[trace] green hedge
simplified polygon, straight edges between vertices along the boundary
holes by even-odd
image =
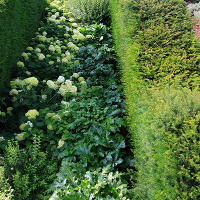
[[[132,170],[133,175],[133,187],[135,199],[147,199],[151,200],[155,199],[189,199],[199,199],[199,177],[200,169],[198,168],[199,158],[198,152],[199,136],[199,105],[198,101],[199,93],[192,92],[188,89],[182,89],[185,87],[192,89],[199,87],[200,63],[200,46],[195,37],[192,31],[192,24],[187,12],[185,2],[181,0],[111,0],[112,25],[116,48],[122,72],[122,80],[124,88],[125,97],[129,130],[132,143],[135,162],[135,171]],[[165,84],[176,85],[177,89],[161,89]],[[152,88],[150,93],[148,88]]]
[[[47,4],[46,0],[0,0],[0,91],[7,87],[8,81],[10,80],[12,73],[14,73],[16,66],[17,59],[23,51],[25,46],[27,46],[28,42],[36,31],[40,21],[44,9]]]
[[[182,85],[192,87],[199,85],[200,81],[199,77],[200,75],[200,46],[195,37],[192,30],[192,22],[189,18],[188,12],[186,8],[186,3],[182,0],[138,0],[132,2],[129,7],[134,14],[134,16],[138,23],[133,38],[137,39],[141,45],[140,46],[140,52],[137,58],[137,62],[139,66],[139,70],[142,77],[151,84],[164,83],[164,84],[174,82],[174,80],[180,81]]]
[[[199,127],[200,119],[200,93],[197,91],[192,91],[187,88],[179,88],[167,87],[161,90],[153,88],[144,92],[135,104],[139,112],[136,122],[137,126],[137,131],[135,134],[135,156],[137,160],[136,165],[136,169],[138,169],[137,184],[135,184],[134,190],[136,199],[159,199],[180,200],[184,199],[189,200],[193,199],[198,200],[200,197],[200,172],[199,163],[200,159],[199,155],[200,149],[199,143],[200,139],[200,131]]]

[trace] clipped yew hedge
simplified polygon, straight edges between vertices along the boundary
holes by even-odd
[[[0,89],[1,91],[7,87],[7,84],[10,79],[12,73],[14,73],[16,66],[16,62],[18,57],[23,51],[25,46],[27,46],[28,42],[32,37],[36,30],[40,21],[44,9],[47,4],[46,0],[0,0]]]
[[[135,161],[134,170],[130,170],[133,182],[134,199],[160,200],[193,199],[200,199],[199,193],[200,189],[199,147],[200,135],[199,103],[200,59],[200,45],[197,41],[192,30],[192,23],[186,8],[186,2],[181,0],[111,0],[112,25],[116,48],[122,72],[122,79],[126,101],[127,118],[134,157]],[[165,84],[170,86],[165,88]]]

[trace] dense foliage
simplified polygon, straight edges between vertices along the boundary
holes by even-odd
[[[42,14],[44,13],[44,9],[47,4],[46,0],[34,0],[36,1],[29,0],[25,1],[21,0],[0,0],[0,39],[1,37],[0,44],[1,48],[0,57],[0,90],[7,88],[8,83],[11,78],[11,74],[16,70],[16,62],[18,58],[25,48],[32,37],[38,26],[41,19]]]
[[[65,0],[65,4],[68,9],[72,12],[72,14],[79,22],[92,24],[93,23],[104,23],[108,25],[110,22],[110,13],[109,15],[110,0]]]
[[[11,142],[10,140],[6,149],[4,163],[4,171],[5,175],[8,179],[8,181],[13,189],[13,195],[15,200],[40,199],[49,199],[49,196],[47,194],[47,189],[49,188],[49,184],[55,179],[57,168],[56,163],[49,159],[45,153],[40,151],[40,137],[35,136],[33,140],[33,145],[31,148],[21,149],[20,148],[17,142]]]
[[[127,156],[124,133],[126,123],[123,118],[125,112],[122,97],[122,88],[119,84],[120,73],[116,71],[112,39],[110,29],[102,24],[87,25],[83,26],[76,23],[70,12],[65,11],[62,2],[53,1],[50,8],[46,8],[47,14],[30,45],[22,55],[17,63],[18,69],[16,76],[10,83],[10,88],[7,98],[3,98],[0,106],[0,123],[2,128],[1,148],[5,150],[3,163],[5,170],[5,175],[13,189],[14,199],[48,199],[50,192],[54,193],[51,199],[64,198],[69,199],[78,197],[87,199],[89,194],[94,199],[108,197],[112,199],[126,199],[127,184],[117,170],[130,165],[132,161],[131,157]],[[50,190],[46,191],[55,176],[58,163],[62,163],[62,167]],[[5,149],[8,135],[15,138],[18,142],[9,142]],[[72,177],[67,169],[74,171],[79,170]],[[92,178],[80,178],[90,173]]]
[[[194,88],[199,85],[199,46],[192,32],[192,28],[188,13],[186,9],[186,4],[182,1],[139,1],[121,1],[111,0],[113,33],[115,40],[116,47],[123,74],[122,78],[126,100],[128,117],[127,118],[132,140],[132,147],[135,158],[135,165],[136,171],[130,170],[133,181],[134,195],[136,199],[198,199],[198,178],[199,171],[198,167],[199,159],[198,153],[199,130],[198,126],[199,122],[198,115],[199,110],[196,96],[200,96],[198,92],[192,92],[188,89],[183,89],[179,87],[175,90],[162,90],[161,86],[167,83],[177,85],[177,83],[190,88]],[[147,93],[151,87],[151,96]]]
[[[191,22],[189,18],[185,3],[184,1],[177,1],[171,0],[169,1],[145,0],[143,1],[133,1],[129,8],[133,10],[134,16],[137,21],[137,25],[134,34],[134,38],[140,43],[140,47],[137,62],[139,66],[139,74],[147,81],[154,82],[172,82],[175,80],[179,80],[184,85],[194,86],[199,85],[199,57],[200,47],[197,43],[192,32]]]
[[[199,199],[199,145],[198,145],[200,137],[199,132],[199,117],[200,105],[198,100],[200,93],[196,91],[191,92],[188,88],[183,89],[179,88],[168,87],[161,90],[155,88],[143,94],[136,104],[139,112],[139,116],[136,121],[137,125],[137,132],[135,153],[137,156],[136,168],[140,169],[135,192],[138,199],[153,199]]]
[[[0,166],[0,200],[9,200],[11,199],[13,195],[12,194],[13,190],[6,179],[5,178],[4,171],[4,167],[2,166]]]
[[[199,102],[200,94],[198,90],[199,78],[199,55],[200,47],[193,34],[189,15],[198,18],[199,6],[188,5],[189,13],[186,9],[186,4],[181,0],[126,0],[99,1],[95,0],[53,0],[46,9],[46,16],[40,24],[40,27],[15,65],[17,68],[15,78],[10,82],[10,86],[0,101],[0,125],[1,129],[0,146],[0,200],[22,200],[43,199],[56,200],[60,199],[73,200],[86,200],[90,199],[101,200],[160,199],[173,200],[178,199],[195,200],[199,199],[199,172],[200,106]],[[118,60],[122,70],[118,71],[113,44],[113,40],[110,28],[100,22],[110,23],[109,8],[111,2],[112,28]],[[134,158],[130,152],[127,139],[131,140],[132,150]],[[131,134],[126,136],[126,124]],[[127,123],[124,119],[127,110]],[[122,94],[124,89],[125,103]]]

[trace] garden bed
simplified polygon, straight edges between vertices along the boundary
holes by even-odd
[[[41,22],[41,26],[17,63],[17,69],[16,79],[11,80],[9,93],[1,101],[1,111],[0,122],[3,128],[4,135],[1,139],[1,148],[3,159],[4,175],[3,184],[8,182],[8,187],[1,191],[0,195],[5,195],[7,188],[15,200],[42,199],[121,199],[129,199],[127,181],[123,178],[126,167],[131,165],[132,159],[127,150],[125,139],[126,132],[125,113],[122,89],[120,82],[120,74],[115,65],[112,36],[109,27],[99,23],[93,25],[77,23],[70,12],[64,10],[64,3],[54,0],[47,9],[47,17]],[[6,142],[10,137],[17,141],[12,141]]]

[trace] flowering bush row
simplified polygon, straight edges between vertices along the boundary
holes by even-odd
[[[115,168],[128,166],[132,161],[130,157],[126,156],[125,141],[122,131],[125,125],[123,118],[124,114],[124,103],[122,99],[122,89],[119,85],[119,73],[115,73],[112,40],[109,28],[101,24],[82,26],[76,23],[69,12],[63,12],[63,2],[54,0],[47,9],[47,15],[30,44],[22,54],[20,60],[16,63],[18,67],[17,78],[10,82],[9,96],[1,103],[0,123],[3,128],[4,135],[13,135],[19,144],[10,145],[4,156],[5,167],[7,171],[6,177],[17,177],[9,179],[14,190],[15,199],[31,199],[32,193],[45,194],[46,183],[41,184],[41,188],[35,187],[35,181],[25,194],[20,194],[19,186],[15,185],[19,182],[19,170],[23,177],[36,176],[39,180],[42,175],[38,174],[41,166],[36,165],[32,172],[30,164],[27,170],[21,171],[18,167],[22,165],[23,154],[17,149],[23,147],[29,157],[31,150],[36,148],[39,155],[37,157],[45,170],[44,159],[53,157],[57,159],[56,163],[62,161],[62,167],[57,178],[49,191],[54,193],[51,199],[71,199],[80,196],[86,199],[101,199],[105,197],[112,199],[127,199],[127,185],[123,183],[121,174],[117,173]],[[13,160],[11,151],[19,157],[19,165],[12,164]],[[31,185],[31,179],[23,178],[21,185]],[[33,142],[38,136],[40,140],[39,147],[35,148]],[[49,171],[49,177],[55,176],[55,168]],[[72,179],[68,175],[70,168],[74,173]],[[39,152],[48,151],[47,155],[41,157]],[[6,137],[2,137],[1,144],[6,143]],[[83,178],[90,174],[92,178]],[[49,182],[46,176],[43,181]],[[112,189],[107,190],[105,185]],[[12,165],[14,169],[9,170]],[[77,192],[76,186],[80,188]],[[98,179],[101,174],[102,179]],[[87,185],[82,188],[87,181]]]

